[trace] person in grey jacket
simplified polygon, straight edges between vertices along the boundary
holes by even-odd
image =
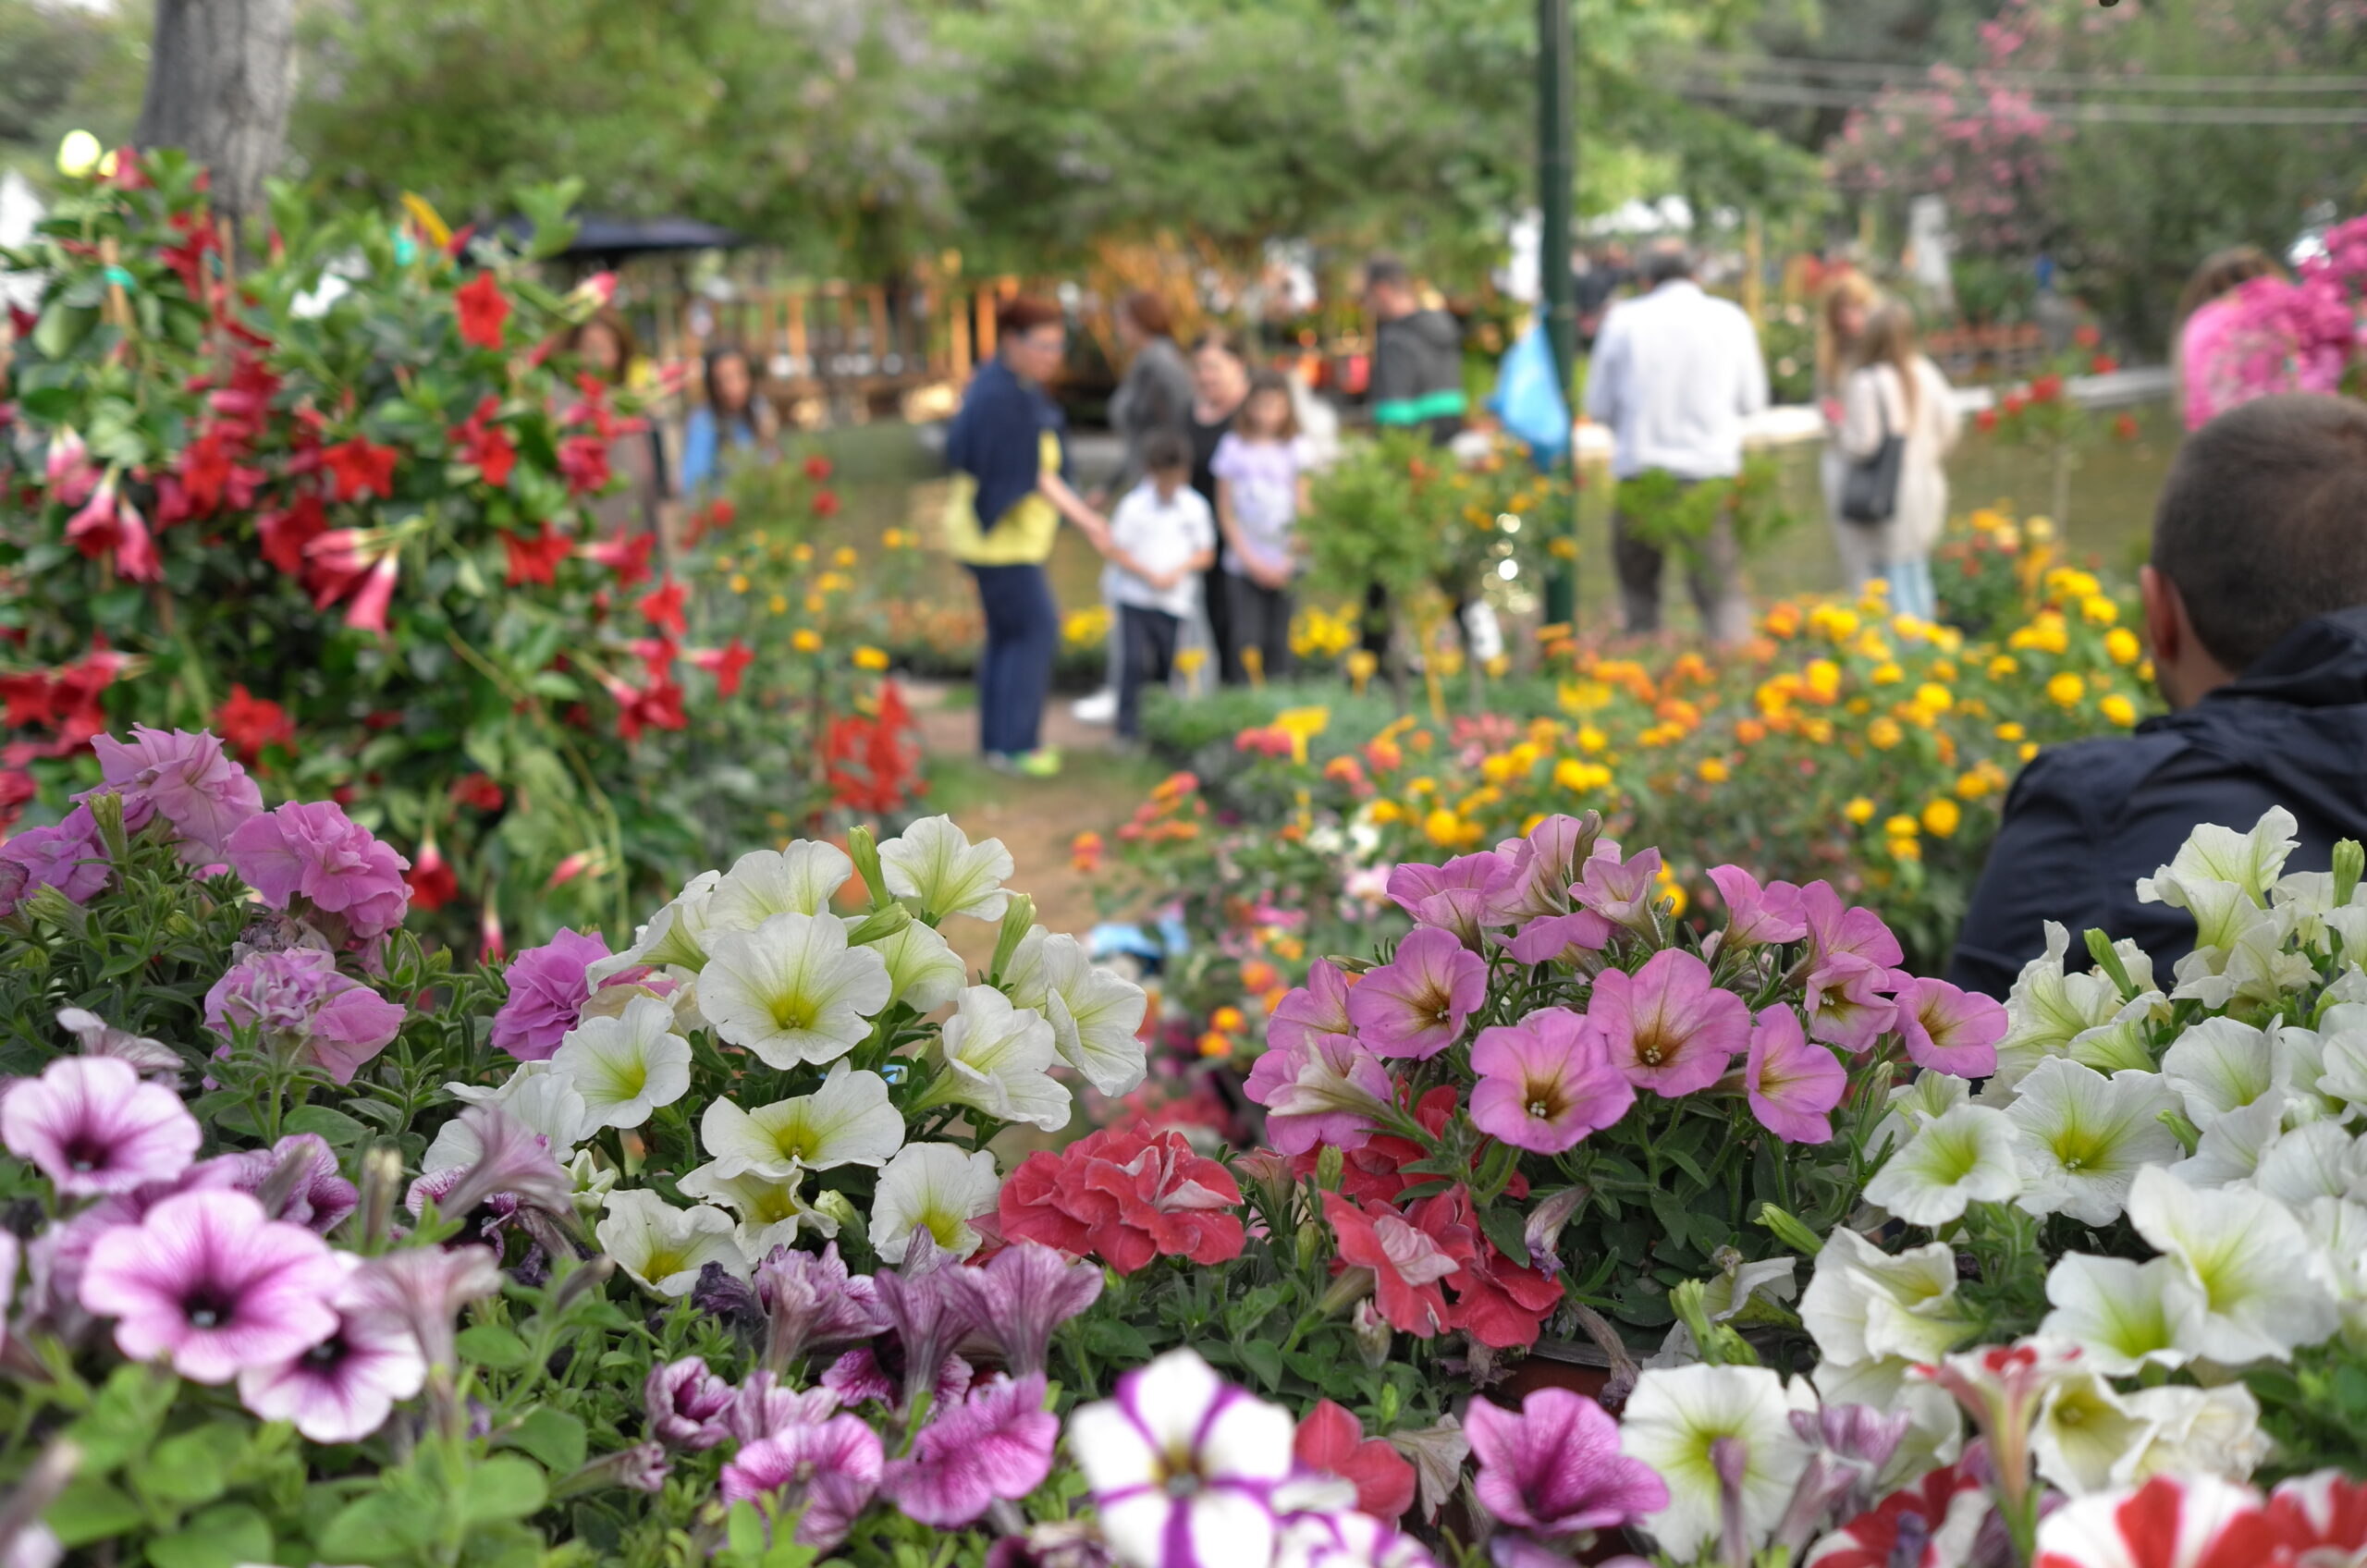
[[[1171,313],[1164,300],[1149,291],[1136,291],[1124,298],[1115,317],[1119,346],[1131,359],[1109,406],[1109,422],[1124,445],[1121,469],[1109,486],[1110,495],[1126,495],[1145,475],[1145,444],[1155,432],[1167,431],[1186,437],[1195,391],[1190,365],[1173,337]]]

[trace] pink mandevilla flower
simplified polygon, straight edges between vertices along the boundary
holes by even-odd
[[[84,1196],[128,1192],[148,1183],[172,1181],[190,1168],[202,1137],[201,1129],[178,1096],[166,1087],[143,1081],[132,1064],[113,1057],[67,1057],[52,1061],[38,1079],[19,1080],[0,1101],[0,1138],[11,1152],[39,1167],[63,1196]]]
[[[1479,1501],[1495,1520],[1550,1537],[1621,1526],[1668,1506],[1667,1487],[1647,1464],[1621,1454],[1619,1426],[1596,1402],[1563,1389],[1546,1388],[1527,1393],[1518,1415],[1483,1399],[1473,1399],[1465,1415],[1465,1430],[1478,1467],[1476,1487]]]
[[[1423,926],[1409,934],[1398,946],[1392,962],[1368,973],[1348,996],[1348,1012],[1360,1039],[1378,1056],[1426,1060],[1446,1049],[1460,1034],[1466,1020],[1486,999],[1487,964],[1450,932]]]
[[[1297,1155],[1324,1143],[1350,1150],[1363,1146],[1372,1135],[1375,1116],[1386,1108],[1395,1090],[1387,1071],[1364,1047],[1347,1034],[1308,1034],[1292,1043],[1275,1047],[1269,1033],[1269,1048],[1258,1058],[1243,1087],[1248,1098],[1268,1108],[1268,1135],[1276,1150]]]
[[[1483,1029],[1473,1046],[1471,1063],[1478,1078],[1470,1098],[1471,1121],[1480,1131],[1518,1147],[1543,1154],[1560,1154],[1590,1133],[1616,1123],[1635,1102],[1635,1086],[1613,1066],[1600,1029],[1585,1017],[1564,1008],[1536,1011],[1515,1025]]]
[[[425,1363],[415,1338],[402,1322],[374,1309],[351,1277],[362,1261],[351,1254],[331,1255],[348,1277],[330,1302],[337,1316],[335,1329],[316,1344],[276,1365],[249,1367],[239,1374],[239,1397],[246,1407],[263,1419],[289,1419],[305,1438],[319,1443],[353,1442],[368,1436],[384,1425],[395,1403],[417,1393],[424,1381]]]
[[[1940,979],[1918,978],[1897,990],[1895,1025],[1908,1058],[1922,1067],[1965,1079],[1986,1077],[1997,1071],[1996,1045],[2009,1027],[2005,1009],[1991,998],[1965,991]]]
[[[321,912],[343,916],[354,940],[365,941],[399,926],[407,910],[411,891],[401,876],[410,863],[355,823],[334,802],[290,802],[243,824],[231,836],[228,848],[231,867],[275,909],[287,909],[300,895]]]
[[[1786,943],[1803,939],[1808,930],[1806,913],[1799,888],[1782,880],[1761,886],[1747,870],[1732,864],[1711,868],[1707,876],[1717,888],[1730,913],[1722,950],[1748,946]]]
[[[824,1549],[838,1545],[877,1490],[886,1461],[879,1439],[869,1425],[855,1415],[840,1415],[817,1423],[793,1425],[767,1439],[745,1445],[721,1471],[721,1494],[726,1504],[768,1498],[779,1513],[802,1507],[794,1538],[801,1544]]]
[[[1609,969],[1596,978],[1587,1014],[1602,1030],[1613,1066],[1637,1086],[1673,1098],[1708,1087],[1724,1073],[1734,1055],[1748,1046],[1749,1010],[1740,997],[1713,986],[1709,967],[1693,954],[1672,949],[1658,952],[1633,975]]]
[[[1788,1005],[1777,1004],[1761,1011],[1751,1032],[1746,1073],[1746,1090],[1751,1109],[1761,1124],[1789,1143],[1821,1144],[1832,1138],[1830,1113],[1847,1092],[1846,1072],[1829,1048],[1808,1042],[1797,1015]]]
[[[911,1456],[887,1464],[881,1490],[908,1516],[938,1528],[961,1528],[977,1520],[996,1499],[1017,1501],[1032,1493],[1047,1477],[1059,1431],[1059,1420],[1045,1408],[1048,1382],[1039,1372],[1015,1380],[1000,1376],[974,1386],[960,1403],[939,1411],[916,1437]]]
[[[248,1368],[281,1366],[336,1332],[340,1316],[330,1305],[346,1273],[322,1238],[301,1226],[268,1219],[258,1201],[243,1193],[214,1190],[181,1194],[155,1205],[138,1226],[118,1226],[97,1238],[82,1277],[80,1293],[86,1310],[117,1318],[116,1343],[127,1358],[142,1361],[166,1356],[178,1375],[199,1383],[220,1384]]]

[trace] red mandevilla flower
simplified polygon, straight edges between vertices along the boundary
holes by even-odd
[[[393,473],[399,453],[395,447],[374,444],[366,438],[358,436],[328,447],[322,452],[322,459],[331,474],[337,501],[350,501],[367,492],[391,499]]]
[[[558,565],[574,550],[574,540],[543,522],[534,536],[524,538],[505,531],[501,534],[507,558],[507,582],[513,587],[526,583],[553,585]]]
[[[460,335],[465,343],[495,350],[502,347],[504,329],[511,309],[493,274],[484,271],[453,292]]]
[[[276,744],[292,749],[295,741],[295,728],[284,706],[275,701],[253,697],[244,684],[232,684],[228,698],[217,707],[214,716],[215,728],[227,743],[247,760],[252,761],[265,746]]]
[[[517,455],[515,446],[507,432],[493,421],[499,408],[499,398],[489,395],[484,398],[466,422],[448,432],[459,460],[477,467],[485,484],[497,488],[505,485],[514,468]]]
[[[1182,1256],[1207,1266],[1239,1256],[1246,1238],[1241,1219],[1233,1211],[1242,1201],[1239,1185],[1222,1165],[1194,1153],[1183,1133],[1171,1130],[1153,1136],[1127,1129],[1104,1129],[1058,1153],[1036,1152],[1012,1172],[1000,1195],[1000,1223],[1007,1239],[1036,1241],[1077,1256],[1095,1255],[1123,1276],[1161,1256]]]
[[[687,630],[682,609],[686,597],[686,589],[668,576],[660,586],[640,599],[639,608],[651,624],[676,639],[682,637]]]

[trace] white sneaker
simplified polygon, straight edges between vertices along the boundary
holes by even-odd
[[[1118,706],[1118,696],[1113,688],[1105,688],[1072,704],[1072,715],[1078,722],[1090,725],[1106,726],[1114,724]]]

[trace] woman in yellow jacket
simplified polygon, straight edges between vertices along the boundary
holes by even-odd
[[[1063,517],[1086,533],[1099,550],[1107,547],[1107,524],[1063,478],[1062,415],[1043,388],[1061,366],[1066,326],[1057,304],[1020,295],[1003,302],[997,312],[999,352],[975,374],[948,434],[947,458],[958,479],[945,523],[950,552],[968,568],[978,586],[987,633],[977,678],[981,749],[988,765],[1044,777],[1058,770],[1058,756],[1040,745],[1040,722],[1060,637],[1059,616],[1044,569]]]

